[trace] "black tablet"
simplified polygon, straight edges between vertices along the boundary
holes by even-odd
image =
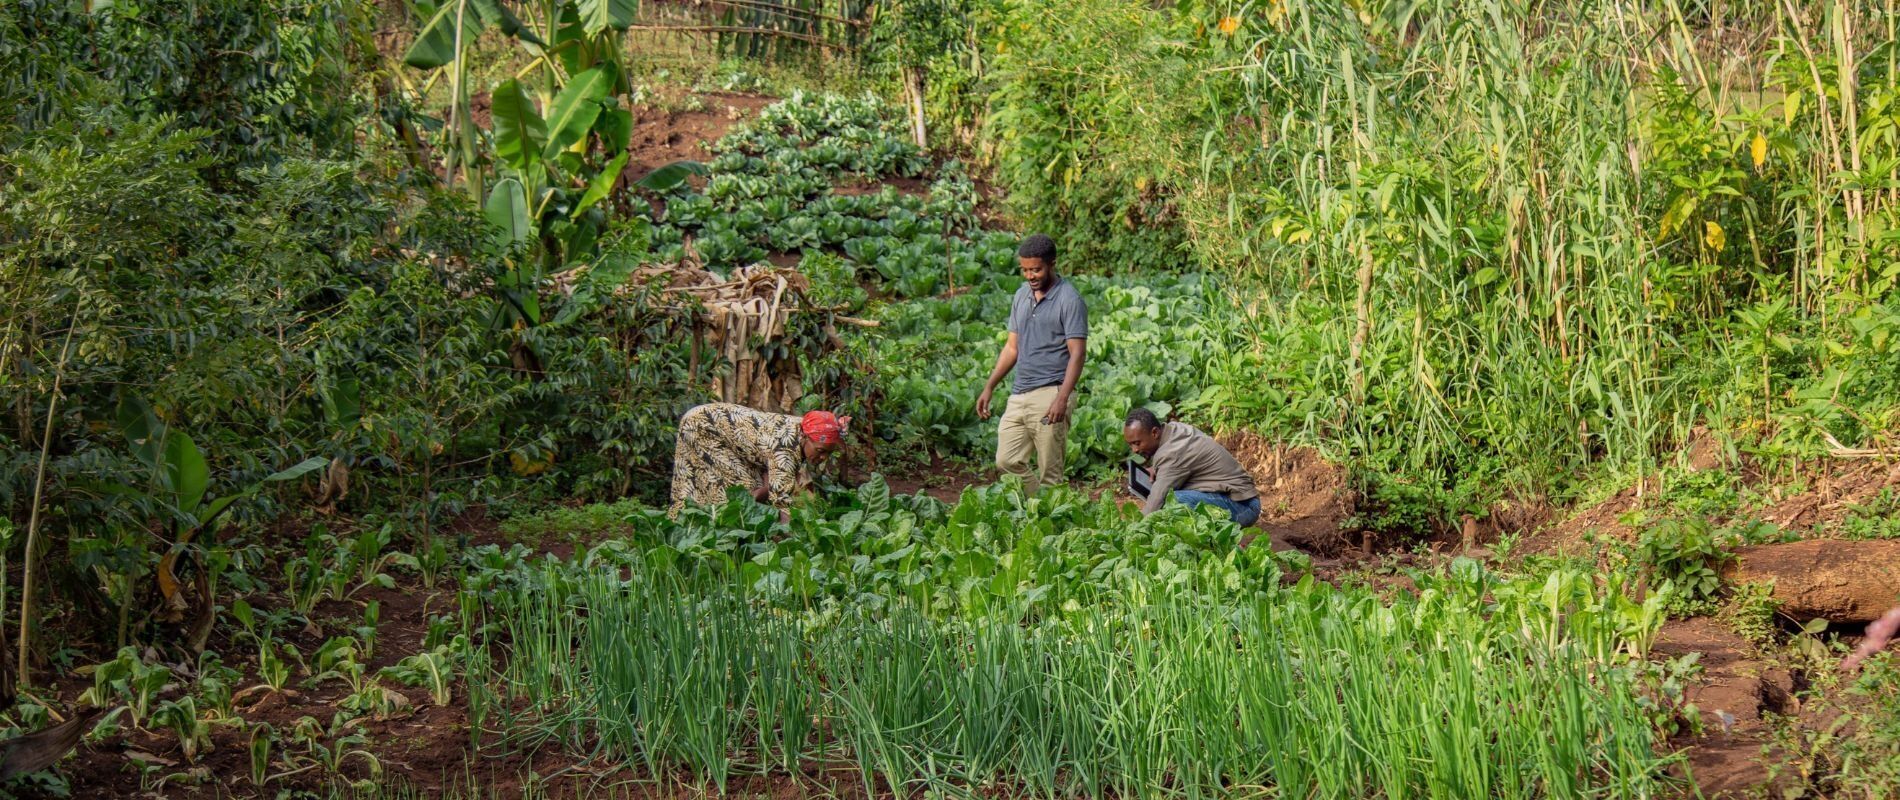
[[[1131,493],[1144,499],[1149,496],[1152,484],[1152,480],[1146,472],[1131,459],[1126,462],[1128,487]]]

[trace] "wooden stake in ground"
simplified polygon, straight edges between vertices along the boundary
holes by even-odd
[[[1373,275],[1373,258],[1368,246],[1362,242],[1359,246],[1360,266],[1357,275],[1357,292],[1354,306],[1355,328],[1349,347],[1349,362],[1352,401],[1355,406],[1363,404],[1365,377],[1360,357],[1369,334],[1370,324],[1369,299]]]

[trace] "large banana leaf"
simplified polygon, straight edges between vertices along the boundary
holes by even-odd
[[[167,431],[165,439],[165,470],[170,480],[175,499],[174,505],[186,514],[195,514],[207,490],[210,479],[208,465],[201,452],[189,436],[181,431]]]
[[[625,30],[632,24],[638,9],[637,0],[578,0],[577,4],[582,22],[588,34],[595,35],[610,27],[616,30]]]
[[[547,139],[546,124],[538,114],[532,101],[516,80],[510,79],[500,84],[493,93],[491,110],[494,128],[496,152],[503,162],[521,172],[538,159]]]
[[[522,184],[514,178],[505,178],[495,184],[484,206],[485,217],[496,229],[493,234],[497,243],[509,245],[532,238],[535,234]]]
[[[536,45],[544,44],[528,26],[523,25],[510,9],[499,0],[471,0],[484,23],[497,28],[506,34]]]
[[[543,152],[544,159],[551,160],[583,138],[592,127],[602,111],[601,100],[606,97],[614,81],[614,69],[610,66],[600,66],[575,75],[561,91],[552,104],[547,122],[549,137]]]
[[[405,54],[404,63],[415,68],[428,69],[441,67],[455,61],[458,42],[465,47],[480,33],[484,25],[482,15],[472,8],[469,0],[446,0],[436,10]]]
[[[683,160],[671,163],[656,169],[637,181],[637,185],[644,189],[655,192],[665,192],[683,183],[689,176],[708,174],[708,168],[698,161]]]

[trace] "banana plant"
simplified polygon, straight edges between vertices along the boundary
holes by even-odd
[[[168,425],[141,399],[123,397],[118,410],[119,424],[135,456],[146,468],[148,479],[143,487],[116,484],[105,487],[108,492],[141,500],[164,513],[171,545],[159,561],[156,580],[164,602],[164,612],[175,619],[186,605],[173,569],[178,556],[189,549],[198,535],[209,527],[237,501],[255,495],[266,483],[293,480],[327,466],[329,458],[313,457],[265,477],[225,496],[208,497],[211,479],[208,463],[189,435]]]
[[[404,63],[414,68],[438,70],[437,77],[446,75],[449,85],[448,137],[450,144],[445,155],[445,171],[453,184],[456,174],[461,176],[473,198],[482,197],[483,179],[479,169],[477,135],[470,113],[466,53],[486,27],[493,26],[537,49],[544,43],[499,0],[418,0],[412,6],[419,18],[426,20],[404,57]]]
[[[435,71],[431,80],[447,75],[451,86],[449,173],[462,175],[490,223],[490,244],[513,260],[510,270],[495,280],[502,302],[497,323],[505,327],[539,325],[544,320],[536,287],[553,272],[590,262],[596,254],[628,162],[634,116],[621,98],[630,91],[622,68],[623,32],[633,23],[638,6],[633,0],[545,0],[520,5],[526,22],[498,0],[446,0],[435,6],[419,0],[414,7],[426,21],[404,59],[410,67]],[[469,44],[490,26],[519,41],[531,60],[515,77],[498,83],[491,93],[492,129],[485,140],[468,119],[466,77]],[[652,171],[630,185],[656,192],[664,191],[705,170],[694,162],[677,162]],[[493,167],[492,184],[480,167]]]
[[[633,117],[614,92],[621,81],[618,68],[610,61],[578,73],[546,103],[538,103],[527,86],[513,79],[502,82],[493,93],[494,145],[501,170],[484,207],[494,245],[506,252],[527,252],[515,270],[496,281],[512,309],[530,326],[543,322],[534,288],[548,273],[592,261],[609,218],[605,204],[621,185],[628,160]],[[655,193],[669,190],[705,169],[695,162],[675,162],[652,171],[631,184]]]

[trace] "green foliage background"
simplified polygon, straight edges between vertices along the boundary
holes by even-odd
[[[1438,512],[1482,511],[1507,491],[1565,499],[1602,480],[1622,481],[1672,464],[1697,425],[1712,426],[1727,447],[1783,471],[1836,447],[1891,447],[1894,441],[1900,263],[1895,21],[1875,3],[1560,5],[1492,0],[1405,2],[1017,2],[973,3],[970,42],[933,60],[931,100],[942,139],[972,145],[1009,192],[1009,208],[1029,227],[1055,231],[1078,270],[1206,269],[1232,278],[1251,339],[1204,398],[1208,419],[1319,443],[1359,467],[1369,493]],[[1717,47],[1717,31],[1749,31],[1750,48]]]
[[[104,621],[140,605],[130,591],[166,551],[164,484],[121,429],[116,409],[136,398],[204,455],[218,495],[315,456],[350,467],[346,513],[391,508],[422,530],[473,501],[505,511],[555,498],[657,497],[665,488],[673,419],[702,395],[688,381],[685,331],[641,298],[601,303],[611,277],[683,253],[687,235],[720,268],[775,252],[802,253],[826,296],[850,312],[876,305],[859,282],[889,286],[891,330],[810,365],[832,402],[886,410],[886,449],[986,458],[986,441],[956,387],[980,372],[988,341],[936,312],[990,316],[1007,283],[1009,237],[976,224],[977,183],[1000,189],[1008,225],[1056,235],[1067,271],[1096,279],[1131,346],[1104,355],[1071,452],[1084,467],[1113,457],[1115,415],[1130,403],[1163,402],[1206,428],[1245,427],[1318,446],[1354,467],[1373,531],[1427,529],[1517,494],[1567,499],[1670,466],[1698,426],[1782,475],[1837,447],[1891,447],[1899,419],[1900,95],[1893,18],[1866,4],[1618,4],[1577,7],[1507,0],[1183,2],[996,0],[894,4],[871,16],[860,70],[894,98],[897,68],[922,68],[935,143],[968,157],[975,181],[904,146],[902,124],[833,97],[792,112],[835,117],[854,151],[762,129],[726,144],[703,183],[661,182],[677,217],[649,225],[623,171],[637,48],[622,4],[480,3],[481,34],[447,51],[438,6],[391,11],[358,3],[191,0],[164,8],[19,1],[0,15],[0,505],[19,528],[27,518],[42,450],[59,594]],[[933,178],[927,197],[826,198],[835,180],[876,174]],[[314,490],[315,478],[232,506],[245,537]],[[403,66],[374,32],[385,23],[436,35]],[[505,84],[470,88],[467,60],[532,61]],[[475,126],[468,101],[479,89],[520,125]],[[547,282],[578,266],[597,267],[572,301]],[[557,57],[532,62],[537,29],[565,45]],[[1750,32],[1749,48],[1718,50],[1718,30]]]

